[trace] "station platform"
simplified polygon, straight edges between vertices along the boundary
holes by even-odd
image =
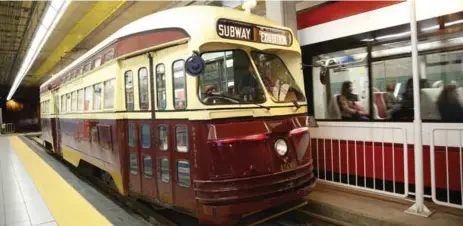
[[[82,181],[61,162],[37,147],[36,143],[21,136],[0,136],[0,226],[97,226],[116,225],[147,226],[152,225],[136,214],[121,207],[87,183]],[[463,211],[439,206],[429,202],[425,204],[434,212],[427,218],[408,214],[403,212],[413,204],[412,200],[400,199],[393,198],[333,185],[319,180],[315,189],[306,199],[308,204],[298,210],[329,223],[333,225],[351,226],[356,225],[381,225],[434,226],[438,225],[455,226],[460,225],[463,220]],[[314,222],[312,225],[321,225]]]
[[[54,158],[43,151],[33,148],[31,141],[15,136],[0,136],[0,226],[84,226],[128,225],[137,226],[146,226],[151,225],[139,216],[122,208],[88,184],[82,181],[76,176],[64,165]]]
[[[463,211],[458,209],[445,207],[437,205],[431,202],[425,201],[425,205],[433,212],[431,216],[425,217],[409,214],[404,212],[415,202],[409,199],[401,199],[383,195],[361,191],[335,185],[319,180],[315,189],[306,199],[308,203],[302,210],[309,214],[328,219],[336,225],[353,226],[353,225],[362,226],[378,225],[399,226],[459,226],[463,225]]]

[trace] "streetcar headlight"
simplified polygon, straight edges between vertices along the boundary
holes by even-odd
[[[276,151],[280,156],[284,156],[287,152],[288,151],[288,147],[286,141],[282,139],[278,139],[275,143],[274,147]]]

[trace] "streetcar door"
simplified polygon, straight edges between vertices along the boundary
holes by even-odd
[[[171,156],[172,150],[171,139],[170,139],[172,132],[170,131],[169,124],[162,122],[158,123],[160,118],[156,118],[156,123],[155,139],[156,147],[156,167],[157,175],[158,195],[158,199],[162,202],[168,205],[173,205],[173,190],[172,165]],[[153,63],[154,68],[153,87],[155,92],[152,92],[152,96],[155,97],[155,109],[158,109],[159,114],[166,115],[162,111],[166,109],[166,101],[167,97],[166,88],[166,72],[165,64],[161,62],[155,64]],[[158,51],[158,55],[161,55]]]
[[[60,108],[60,98],[58,94],[57,90],[53,92],[55,118],[53,119],[52,117],[51,122],[52,131],[53,143],[53,152],[58,153],[62,152],[61,151],[61,137],[60,122],[59,118]]]
[[[158,181],[157,179],[158,186],[158,190],[159,200],[164,203],[169,205],[173,205],[173,194],[172,157],[171,159],[172,146],[170,142],[170,138],[169,134],[171,134],[169,126],[166,124],[160,124],[156,127],[157,129],[156,133],[157,141],[157,145],[156,149],[157,153],[157,169]]]
[[[128,175],[129,181],[128,188],[129,186],[129,192],[132,193],[141,194],[141,165],[139,159],[140,159],[139,146],[139,138],[140,136],[138,122],[135,118],[128,118],[125,125],[127,133],[127,143],[126,141],[127,149],[126,147],[127,152],[126,155],[128,159],[127,163],[129,167],[126,175]],[[135,100],[134,96],[135,88],[136,69],[135,72],[130,68],[125,67],[131,59],[123,62],[124,83],[125,95],[125,107],[127,112],[131,112],[135,111]]]
[[[139,141],[140,153],[139,158],[141,173],[141,191],[144,197],[150,199],[154,199],[157,197],[156,192],[156,176],[153,172],[155,171],[153,166],[155,165],[154,148],[154,123],[152,119],[142,119],[139,124]],[[138,77],[138,95],[139,109],[143,114],[152,116],[152,112],[148,113],[150,106],[150,79],[148,67],[141,65],[138,69],[137,79]],[[142,61],[146,61],[144,57]]]

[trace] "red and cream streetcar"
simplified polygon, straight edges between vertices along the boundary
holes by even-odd
[[[299,44],[290,30],[262,17],[229,8],[199,6],[170,9],[140,19],[124,27],[72,63],[41,86],[42,124],[44,141],[53,151],[75,166],[92,165],[104,181],[115,186],[120,193],[187,213],[198,218],[201,223],[230,224],[246,214],[300,199],[309,193],[315,182],[310,148],[309,123],[301,67],[301,54]]]

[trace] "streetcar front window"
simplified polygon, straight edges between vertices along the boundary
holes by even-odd
[[[252,52],[251,55],[267,90],[276,102],[285,102],[302,101],[306,101],[302,91],[296,83],[291,74],[284,63],[281,58],[276,55],[260,52]]]
[[[202,56],[206,63],[204,74],[199,78],[199,97],[202,102],[209,105],[228,104],[264,103],[265,99],[265,95],[259,81],[256,73],[246,52],[242,50],[233,50],[203,53]]]

